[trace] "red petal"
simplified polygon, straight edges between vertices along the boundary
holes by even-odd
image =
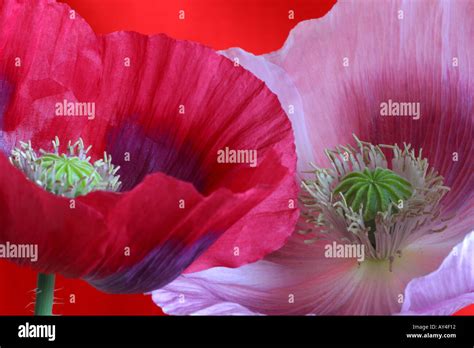
[[[265,187],[257,187],[237,195],[223,187],[206,197],[202,196],[189,184],[158,173],[149,176],[132,190],[125,194],[97,192],[77,198],[74,210],[70,208],[70,200],[52,195],[27,180],[22,173],[8,163],[4,156],[0,154],[0,182],[10,184],[3,185],[0,194],[0,243],[37,244],[39,249],[38,262],[27,259],[11,259],[21,264],[29,264],[43,273],[59,272],[71,277],[84,277],[98,287],[113,292],[138,292],[149,291],[170,282],[184,270],[200,253],[258,202],[262,200],[268,192]],[[261,166],[276,184],[287,174],[287,169],[268,161]],[[186,205],[180,209],[180,200]]]
[[[108,237],[105,224],[101,212],[97,211],[78,201],[74,209],[70,208],[70,200],[48,193],[32,182],[27,180],[24,174],[11,165],[4,155],[0,153],[0,227],[0,243],[25,244],[34,244],[38,246],[38,258],[37,262],[26,259],[14,259],[19,264],[30,264],[38,270],[45,272],[58,272],[77,277],[82,276],[94,270],[105,254],[106,241]],[[120,195],[109,193],[102,193],[109,196],[110,201],[116,201]]]

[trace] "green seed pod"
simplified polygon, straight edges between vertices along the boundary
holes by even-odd
[[[413,192],[412,185],[407,181],[389,169],[376,168],[375,170],[370,170],[366,168],[363,172],[353,172],[346,175],[340,182],[334,191],[334,195],[342,193],[348,205],[355,211],[359,211],[360,207],[363,206],[363,215],[364,221],[369,222],[373,221],[377,213],[387,211],[390,203],[397,204],[401,200],[403,201],[411,197]]]
[[[47,183],[47,189],[51,190],[55,182],[62,182],[64,185],[69,186],[78,185],[78,193],[79,195],[87,193],[101,181],[100,175],[96,172],[94,167],[86,160],[82,160],[77,157],[68,157],[65,155],[59,155],[48,153],[39,158],[38,161],[45,170],[42,180]],[[49,174],[54,170],[55,175],[52,178]]]

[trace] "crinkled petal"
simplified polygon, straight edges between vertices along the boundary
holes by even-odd
[[[237,195],[226,189],[220,189],[205,197],[201,195],[189,184],[159,173],[148,176],[144,181],[126,194],[96,192],[76,199],[72,204],[70,199],[54,196],[29,181],[0,154],[0,182],[9,182],[0,192],[0,240],[4,243],[38,245],[38,260],[12,258],[11,260],[45,273],[61,273],[71,277],[83,277],[98,288],[111,292],[125,293],[151,291],[171,281],[181,273],[207,248],[223,233],[264,197],[266,189],[256,188]],[[275,181],[279,182],[282,176],[288,173],[281,167]],[[275,175],[275,168],[271,162],[266,171]],[[180,199],[185,201],[185,209],[180,207]]]

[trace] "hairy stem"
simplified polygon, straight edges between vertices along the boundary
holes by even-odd
[[[47,274],[39,273],[37,280],[37,287],[35,309],[35,315],[40,316],[52,316],[52,311],[54,296],[55,274]]]

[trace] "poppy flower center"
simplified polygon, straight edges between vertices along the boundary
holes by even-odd
[[[60,156],[52,153],[47,153],[39,158],[38,161],[43,169],[41,177],[41,180],[45,182],[48,191],[53,191],[54,185],[58,182],[64,182],[68,187],[77,186],[77,194],[80,195],[84,194],[88,190],[92,190],[101,181],[101,177],[95,170],[94,166],[89,161],[81,159],[77,157],[67,157],[64,153]]]
[[[30,142],[26,143],[20,142],[20,148],[15,148],[10,157],[10,162],[19,169],[31,180],[49,192],[62,196],[73,198],[96,190],[117,191],[121,184],[119,180],[120,176],[116,175],[120,167],[117,167],[112,164],[112,158],[105,153],[103,159],[91,163],[90,159],[87,155],[91,147],[85,148],[82,139],[73,144],[70,141],[67,147],[68,153],[59,153],[59,140],[57,137],[53,142],[53,152],[47,152],[41,149],[39,157],[33,149]]]
[[[342,194],[348,205],[355,211],[363,210],[364,221],[372,221],[375,217],[377,212],[386,212],[390,203],[398,204],[412,195],[412,185],[407,181],[388,169],[378,168],[371,170],[366,168],[361,172],[352,172],[343,177],[334,191],[334,195]]]
[[[366,168],[361,172],[352,172],[343,177],[338,185],[333,192],[333,195],[341,195],[347,205],[351,207],[353,211],[358,211],[363,217],[365,223],[369,230],[369,237],[372,243],[376,243],[374,235],[375,229],[375,217],[378,212],[386,212],[391,204],[395,209],[412,195],[412,185],[407,181],[389,169],[379,168],[372,170]]]
[[[318,240],[331,238],[343,244],[359,244],[363,246],[365,260],[389,260],[390,269],[395,256],[401,256],[403,249],[415,240],[431,233],[439,233],[447,227],[444,220],[440,219],[440,202],[449,188],[443,185],[443,178],[432,168],[428,170],[428,161],[421,157],[421,148],[417,155],[408,143],[402,149],[396,145],[373,145],[355,138],[359,147],[340,146],[335,149],[325,151],[333,167],[327,169],[315,167],[311,172],[315,177],[303,181],[301,200],[304,206],[303,215],[312,227],[299,231],[303,235],[313,235],[313,239],[306,239],[307,244]],[[390,167],[382,148],[392,150],[393,154]]]

